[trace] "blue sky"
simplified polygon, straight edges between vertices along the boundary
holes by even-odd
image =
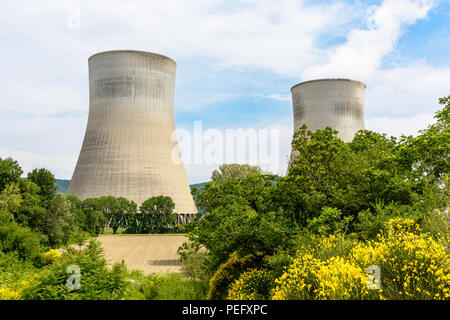
[[[88,57],[96,52],[115,49],[132,49],[156,52],[170,56],[177,62],[175,117],[177,127],[192,130],[194,121],[203,121],[203,129],[252,128],[256,129],[275,128],[280,130],[280,158],[284,160],[290,152],[290,140],[292,133],[292,107],[289,90],[295,83],[316,78],[347,77],[367,83],[366,108],[366,128],[398,136],[402,133],[413,134],[433,121],[433,114],[438,108],[438,97],[450,95],[450,0],[311,1],[215,0],[118,1],[114,0],[82,1],[18,1],[3,3],[0,15],[0,65],[2,72],[0,84],[0,158],[11,156],[19,161],[26,172],[37,167],[47,167],[59,178],[70,178],[79,154],[87,120],[88,104]],[[194,183],[208,180],[215,165],[186,165],[189,182]],[[286,170],[283,163],[279,172]]]

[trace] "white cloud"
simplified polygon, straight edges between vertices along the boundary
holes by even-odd
[[[433,5],[433,0],[385,0],[373,13],[368,20],[369,29],[354,29],[349,32],[346,42],[331,50],[323,52],[324,57],[316,64],[305,69],[302,74],[302,79],[307,80],[318,78],[350,78],[362,81],[368,81],[373,77],[375,72],[380,66],[383,58],[394,49],[397,42],[402,33],[405,26],[413,23],[420,19],[424,18]]]
[[[0,157],[4,158],[11,157],[18,162],[24,172],[24,175],[36,168],[45,168],[50,170],[54,174],[56,178],[63,178],[70,179],[77,160],[77,156],[56,156],[34,152],[4,148],[0,148]]]
[[[231,162],[234,163],[247,163],[260,166],[264,170],[280,175],[284,176],[287,170],[288,161],[290,156],[293,131],[292,118],[286,118],[275,121],[270,121],[256,122],[251,125],[241,128],[229,128],[240,137],[244,139],[244,146],[238,144],[237,140],[230,144],[227,142],[233,142],[227,134],[227,129],[213,129],[216,133],[216,138],[211,139],[202,142],[201,136],[205,140],[209,130],[204,130],[202,133],[198,132],[199,139],[195,140],[194,132],[188,130],[189,134],[183,137],[188,139],[187,144],[185,139],[180,139],[180,150],[182,154],[184,164],[190,183],[195,183],[207,181],[210,179],[212,171],[216,169],[222,164]],[[205,154],[207,148],[218,150],[223,150],[223,154],[214,159],[214,163],[208,163]],[[255,133],[256,145],[252,144],[251,139],[247,138]],[[267,143],[263,143],[264,136],[268,138]],[[198,154],[203,154],[203,157],[197,158]],[[216,139],[218,135],[221,139]],[[228,159],[232,155],[233,159]]]
[[[291,101],[291,96],[278,94],[279,93],[274,93],[272,94],[265,95],[263,94],[254,94],[255,96],[270,99],[280,101]]]
[[[408,117],[401,117],[397,118],[387,117],[381,117],[373,118],[366,120],[366,129],[383,133],[385,133],[390,136],[400,137],[402,134],[407,135],[417,135],[419,130],[427,128],[430,124],[434,122],[433,113],[426,113]]]
[[[421,62],[407,66],[384,70],[377,70],[375,78],[368,83],[366,102],[366,115],[371,116],[391,115],[397,117],[412,117],[416,115],[427,114],[434,114],[434,112],[442,107],[438,103],[438,98],[450,95],[450,67],[438,69]]]

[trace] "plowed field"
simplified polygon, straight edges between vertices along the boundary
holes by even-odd
[[[97,238],[101,241],[106,260],[112,264],[124,260],[129,270],[136,269],[142,270],[146,274],[154,272],[180,272],[181,263],[177,254],[177,249],[187,238],[182,235],[101,235]]]

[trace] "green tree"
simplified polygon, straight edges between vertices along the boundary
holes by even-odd
[[[40,195],[40,187],[29,179],[20,179],[18,183],[19,188],[22,199],[21,205],[14,212],[15,220],[22,225],[30,227],[33,231],[42,231],[42,227],[45,219],[46,211],[42,203],[42,199]]]
[[[209,182],[201,189],[194,189],[193,193],[196,198],[196,204],[202,212],[210,212],[214,209],[232,204],[246,205],[257,211],[270,211],[274,209],[274,205],[270,202],[271,194],[275,187],[273,182],[276,176],[272,175],[250,173],[234,179],[220,179]]]
[[[19,187],[15,184],[9,184],[0,192],[0,212],[12,218],[14,212],[19,208],[22,201],[22,196],[21,198]]]
[[[248,164],[222,164],[218,170],[213,170],[211,180],[218,183],[222,183],[239,178],[244,178],[252,174],[262,174],[262,169],[257,166],[252,166]]]
[[[105,196],[98,198],[99,207],[102,212],[104,217],[106,221],[106,225],[112,228],[114,233],[116,233],[119,227],[126,226],[127,218],[126,220],[127,215],[134,213],[136,211],[137,205],[132,201],[130,201],[122,197]]]
[[[16,222],[9,220],[11,221],[0,221],[0,252],[12,254],[16,255],[20,260],[32,262],[39,265],[42,260],[40,238],[38,234],[31,231],[29,228],[20,226]]]
[[[442,179],[445,174],[450,172],[450,96],[444,98],[440,98],[440,103],[444,106],[442,110],[438,111],[435,116],[436,122],[432,124],[425,130],[421,130],[419,135],[415,136],[402,136],[402,144],[398,147],[399,161],[405,168],[414,172],[417,179],[426,178],[438,183],[442,183]]]
[[[0,191],[2,191],[8,184],[12,183],[16,183],[19,179],[23,172],[23,171],[18,162],[9,157],[9,158],[4,159],[0,158]]]
[[[135,214],[137,210],[137,206],[134,201],[130,201],[122,197],[118,197],[120,198],[116,198],[115,206],[114,206],[110,221],[109,222],[110,226],[113,230],[114,234],[116,233],[119,227],[126,227],[126,217]]]
[[[88,198],[83,201],[81,206],[83,215],[83,230],[91,234],[96,235],[100,234],[103,230],[106,222],[106,219],[103,213],[100,200],[97,198]]]
[[[209,270],[215,270],[220,264],[225,262],[234,251],[240,256],[243,256],[257,252],[260,252],[267,255],[273,254],[279,249],[291,247],[294,233],[294,229],[289,228],[290,225],[282,215],[274,212],[258,212],[249,206],[238,204],[230,204],[230,205],[219,207],[207,213],[198,220],[198,226],[191,231],[188,235],[189,240],[199,249],[204,247],[209,255],[207,263]],[[189,248],[189,243],[180,249],[180,253]]]
[[[51,201],[55,194],[57,188],[55,184],[56,180],[53,174],[48,170],[44,168],[39,169],[35,169],[27,175],[28,179],[37,184],[40,188],[39,195],[41,196],[42,200],[45,205],[49,206]]]
[[[157,233],[164,233],[168,231],[170,227],[176,222],[177,218],[177,214],[173,212],[175,205],[171,198],[167,196],[155,196],[150,198],[143,202],[139,209],[142,227],[142,232]]]
[[[53,246],[58,246],[67,244],[73,234],[77,230],[76,215],[73,205],[65,194],[57,194],[51,202],[50,207],[47,211],[43,228],[43,232],[48,238],[49,244]]]
[[[287,177],[281,179],[277,185],[276,196],[276,202],[280,204],[286,212],[296,219],[300,226],[305,226],[309,220],[320,216],[323,207],[327,206],[341,210],[344,218],[348,216],[356,218],[359,212],[375,207],[376,202],[404,204],[410,204],[424,193],[426,186],[421,182],[414,178],[410,171],[399,166],[397,152],[398,142],[394,139],[378,133],[363,130],[357,133],[353,141],[349,143],[345,143],[336,137],[337,132],[329,128],[314,132],[307,131],[305,125],[300,131],[296,133],[293,142],[293,148],[298,151],[298,155],[292,163]]]

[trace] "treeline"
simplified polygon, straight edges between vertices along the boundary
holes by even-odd
[[[3,228],[9,225],[13,228],[24,228],[34,233],[43,245],[50,247],[56,247],[75,242],[82,238],[97,235],[104,232],[105,227],[110,227],[115,234],[120,227],[127,233],[164,233],[177,230],[175,226],[177,219],[177,214],[173,212],[174,204],[170,197],[162,196],[153,197],[143,202],[139,208],[135,202],[119,197],[107,196],[96,198],[92,198],[81,201],[76,196],[56,193],[55,180],[54,175],[47,169],[35,169],[22,179],[23,171],[18,162],[10,158],[0,159],[0,214]]]
[[[167,196],[158,196],[152,197],[143,202],[139,208],[134,201],[130,201],[122,197],[105,196],[97,198],[89,198],[82,201],[71,195],[67,196],[71,202],[76,213],[78,222],[84,231],[97,235],[104,232],[105,227],[110,227],[115,235],[119,228],[123,228],[125,233],[166,233],[170,231],[175,231],[175,225],[177,221],[177,214],[173,212],[175,205],[171,198]]]

